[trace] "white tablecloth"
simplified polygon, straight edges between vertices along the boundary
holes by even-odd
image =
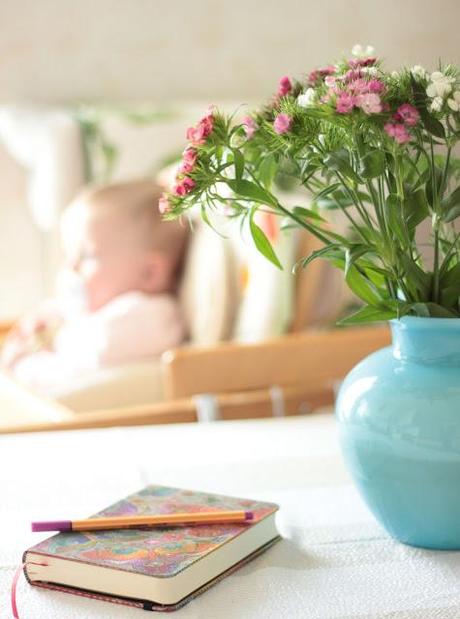
[[[364,506],[350,482],[341,462],[333,416],[319,416],[273,420],[111,429],[29,435],[4,436],[0,438],[0,618],[11,617],[9,598],[10,583],[23,550],[43,537],[29,533],[30,520],[86,516],[151,482],[279,502],[281,506],[278,525],[284,540],[173,615],[174,619],[343,619],[347,618],[442,619],[460,618],[460,553],[425,551],[404,546],[389,539]],[[141,619],[143,611],[34,588],[21,579],[17,595],[21,619]]]

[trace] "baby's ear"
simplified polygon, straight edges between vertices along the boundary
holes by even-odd
[[[141,274],[141,283],[143,292],[150,294],[155,294],[170,291],[172,275],[172,266],[171,261],[165,253],[157,251],[150,251],[145,254],[143,266]]]

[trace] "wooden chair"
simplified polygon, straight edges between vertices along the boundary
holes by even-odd
[[[168,397],[166,401],[147,406],[69,415],[51,421],[47,419],[36,423],[12,424],[0,428],[0,433],[41,431],[167,423],[193,422],[214,419],[228,420],[304,414],[332,404],[334,399],[334,386],[361,358],[390,342],[389,333],[387,327],[365,327],[293,334],[258,344],[241,345],[230,343],[208,348],[185,347],[166,354],[164,359],[165,385]]]

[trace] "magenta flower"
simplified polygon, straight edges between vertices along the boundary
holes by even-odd
[[[414,126],[419,122],[420,115],[416,108],[409,103],[405,103],[400,106],[394,116],[395,120],[403,122],[409,126]]]
[[[277,134],[283,134],[289,131],[291,127],[292,123],[292,119],[288,114],[280,113],[275,119],[273,124],[274,130]]]
[[[257,126],[254,120],[251,116],[245,116],[242,120],[242,125],[246,134],[246,138],[250,139],[252,138],[257,128]]]
[[[356,97],[356,105],[362,109],[362,111],[368,114],[380,113],[382,110],[382,106],[380,98],[378,94],[372,93],[365,93],[367,94],[362,94]]]
[[[292,84],[288,76],[284,76],[279,80],[278,96],[282,97],[285,96],[291,92],[292,88]]]
[[[369,92],[369,82],[361,78],[358,79],[353,81],[349,83],[347,87],[349,91],[356,95],[363,95],[364,93]]]
[[[362,70],[358,69],[351,69],[346,72],[344,77],[345,81],[349,82],[361,79],[363,76]]]
[[[368,89],[370,93],[375,93],[379,94],[383,92],[385,89],[385,87],[382,81],[378,79],[371,79],[368,83]]]
[[[194,145],[200,145],[205,143],[208,136],[212,133],[214,125],[214,118],[212,113],[210,113],[205,116],[198,122],[197,126],[188,128],[186,134],[186,138]]]
[[[308,82],[312,85],[314,85],[320,77],[323,78],[329,75],[333,75],[336,71],[336,67],[330,64],[329,66],[311,71],[308,77]]]
[[[163,214],[167,213],[171,208],[167,195],[165,193],[160,197],[158,206],[159,208],[160,213]]]
[[[336,102],[336,109],[338,113],[345,114],[350,113],[355,105],[355,97],[351,94],[347,92],[341,92],[338,96]]]
[[[384,129],[389,136],[394,138],[397,143],[402,144],[409,142],[411,138],[406,128],[403,124],[395,123],[387,123],[384,125]]]
[[[192,191],[196,185],[195,181],[189,177],[185,177],[180,181],[178,183],[174,188],[174,193],[179,196],[184,196]]]
[[[195,166],[197,160],[198,154],[197,150],[193,148],[189,147],[184,151],[183,156],[182,162],[179,168],[179,173],[188,174],[192,172]]]
[[[351,59],[348,64],[351,68],[355,69],[355,68],[372,66],[376,63],[377,59],[376,57],[368,57],[366,58],[359,58]]]

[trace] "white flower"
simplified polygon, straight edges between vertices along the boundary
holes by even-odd
[[[299,106],[304,108],[313,106],[316,101],[316,91],[312,88],[308,88],[305,93],[301,94],[297,97],[297,103]]]
[[[373,77],[378,75],[378,71],[376,67],[362,67],[361,70],[362,73],[370,76]]]
[[[430,109],[434,112],[440,112],[442,108],[443,104],[443,100],[441,96],[438,96],[434,97],[431,103]]]
[[[459,111],[460,109],[460,91],[455,91],[452,96],[452,97],[447,100],[448,105],[452,111]]]
[[[431,73],[431,82],[428,86],[426,90],[427,95],[432,98],[435,97],[444,97],[450,93],[452,89],[452,84],[456,79],[449,77],[438,71]]]
[[[336,83],[336,78],[333,76],[329,75],[325,77],[324,81],[325,85],[329,87],[330,88],[334,87]]]
[[[398,79],[399,77],[399,73],[396,71],[394,71],[391,73],[391,77],[394,79]]]
[[[427,72],[425,68],[423,66],[419,65],[414,65],[411,69],[411,74],[415,77],[422,78],[426,78],[427,76]]]
[[[357,44],[352,48],[352,52],[351,50],[352,55],[358,58],[365,58],[374,55],[375,51],[373,47],[368,45],[364,48],[361,44]]]

